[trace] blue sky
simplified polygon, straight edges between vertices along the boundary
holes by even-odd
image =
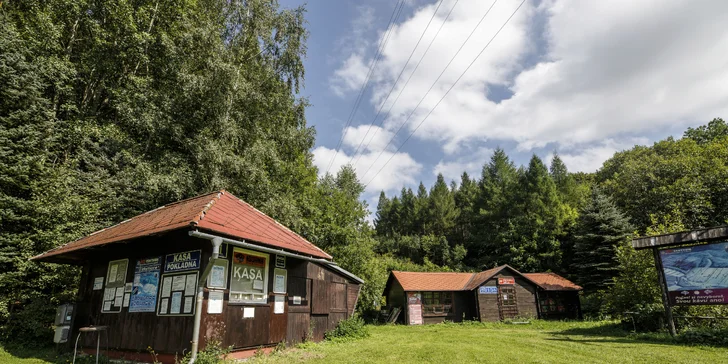
[[[404,186],[415,188],[421,180],[429,187],[439,172],[456,181],[464,170],[476,176],[494,148],[501,146],[517,164],[525,164],[533,153],[547,160],[557,150],[571,171],[593,172],[615,152],[640,144],[650,144],[671,135],[680,136],[687,127],[704,124],[714,117],[728,117],[728,31],[723,29],[728,13],[728,1],[707,1],[698,3],[649,1],[567,2],[558,0],[526,1],[506,24],[521,1],[513,0],[406,1],[390,33],[386,32],[396,1],[331,1],[311,1],[306,5],[309,36],[305,87],[301,92],[313,105],[307,109],[307,121],[318,131],[313,160],[323,174],[332,163],[331,173],[352,159],[360,180],[368,186],[363,196],[373,209],[380,190],[392,194]],[[344,128],[377,51],[377,47],[387,40],[348,131]],[[281,5],[288,8],[304,4],[296,0],[284,0]],[[358,155],[353,154],[366,134],[365,146]],[[345,141],[337,153],[335,148],[346,130]],[[452,86],[472,61],[472,67]],[[374,121],[378,109],[382,108],[382,114]]]

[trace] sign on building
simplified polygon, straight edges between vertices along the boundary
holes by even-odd
[[[499,292],[498,291],[497,287],[493,286],[483,286],[479,287],[479,294],[496,294]]]
[[[670,305],[711,305],[728,303],[728,242],[720,242],[711,244],[659,250]]]
[[[132,286],[131,294],[129,302],[129,312],[155,312],[157,300],[157,296],[160,278],[162,259],[161,257],[154,257],[137,260],[135,270],[134,280]]]
[[[498,285],[515,285],[515,278],[511,277],[500,277],[502,278],[498,278]]]
[[[164,269],[165,273],[186,271],[191,270],[196,270],[200,268],[201,254],[201,250],[196,250],[194,251],[180,252],[166,255]]]

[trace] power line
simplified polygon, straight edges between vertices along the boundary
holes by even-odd
[[[439,9],[442,4],[443,0],[440,0],[437,5],[434,11],[432,16],[426,26],[409,56],[383,102],[381,104],[374,118],[370,124],[365,135],[362,139],[348,163],[350,164],[359,151],[362,145],[366,139],[374,123],[379,116],[384,106],[392,93],[406,68],[419,45],[424,36],[429,28],[437,13]],[[433,41],[437,37],[437,33],[433,39]],[[416,67],[413,71],[413,73],[416,71]],[[376,130],[373,136],[373,138],[376,134]],[[368,144],[365,148],[369,146],[369,142]],[[417,65],[419,67],[419,61]],[[440,29],[443,27],[441,25]],[[431,41],[430,45],[433,43]],[[454,3],[457,4],[457,1]],[[439,35],[439,29],[438,32]],[[423,56],[424,59],[424,53]]]
[[[448,14],[433,38],[430,42],[427,48],[419,60],[413,71],[409,76],[407,80],[403,86],[400,90],[397,96],[390,106],[386,113],[389,114],[400,97],[411,79],[431,47],[446,22],[449,18],[458,2],[458,0],[456,0],[454,5],[451,8]],[[370,145],[379,129],[375,129],[374,134],[365,147],[364,150]],[[356,161],[353,163],[356,165],[363,154],[359,154]],[[384,120],[380,121],[380,125],[382,124]]]
[[[436,79],[405,120],[391,137],[386,146],[382,149],[377,157],[364,173],[362,176],[362,180],[382,155],[386,149],[393,141],[396,136],[413,115],[427,96],[436,85],[439,80],[443,75],[462,50],[466,44],[487,16],[497,2],[499,0],[495,0],[491,5],[483,16],[479,21],[459,48]]]
[[[384,168],[401,149],[411,137],[427,119],[442,101],[457,84],[470,68],[477,60],[501,31],[510,21],[522,6],[526,0],[523,0],[519,5],[489,41],[481,50],[478,54],[440,99],[437,103],[428,113],[425,117],[409,135],[394,153],[384,164],[364,187],[365,189]]]
[[[395,7],[391,16],[389,22],[385,37],[382,38],[374,58],[371,63],[367,74],[358,94],[351,112],[350,113],[344,128],[344,132],[337,145],[335,151],[335,153],[327,167],[326,173],[328,173],[338,153],[338,151],[342,143],[358,109],[374,69],[375,68],[388,41],[395,23],[400,15],[404,4],[404,0],[399,0]]]

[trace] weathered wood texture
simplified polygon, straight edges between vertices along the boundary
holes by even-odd
[[[353,314],[360,289],[359,285],[333,271],[311,262],[290,257],[286,259],[287,283],[284,314],[274,314],[274,296],[271,292],[274,284],[275,255],[271,254],[268,275],[269,301],[265,304],[241,304],[229,302],[230,269],[226,272],[228,284],[224,292],[223,310],[221,314],[207,314],[209,291],[206,287],[202,308],[200,344],[201,350],[213,340],[236,349],[244,349],[262,346],[271,346],[283,341],[294,343],[304,341],[312,330],[312,340],[323,339],[325,332],[336,327],[339,321]],[[110,350],[145,352],[149,346],[159,353],[180,354],[190,350],[194,316],[157,316],[157,312],[143,313],[129,313],[126,307],[118,313],[101,313],[103,290],[92,290],[94,278],[106,276],[109,261],[129,258],[125,282],[133,282],[136,260],[151,257],[192,250],[201,250],[202,272],[211,254],[211,243],[206,240],[190,237],[185,230],[164,235],[138,239],[126,244],[115,244],[95,248],[94,260],[89,263],[78,294],[72,336],[77,335],[78,328],[91,325],[108,325],[108,345]],[[94,334],[84,334],[81,343],[84,347],[95,347],[96,339]],[[243,318],[244,307],[254,307],[254,318]],[[230,266],[232,258],[232,247],[229,247],[227,258]],[[293,296],[301,297],[300,304],[294,304]],[[106,343],[106,334],[102,334],[102,343]],[[315,315],[315,319],[311,319],[312,307]]]
[[[718,227],[714,227],[683,232],[652,236],[640,237],[632,240],[632,245],[636,250],[659,247],[665,247],[673,245],[686,244],[700,242],[707,242],[719,240],[728,239],[728,226],[720,226]]]
[[[540,291],[538,294],[540,300],[548,302],[549,299],[553,300],[556,304],[556,306],[563,306],[563,311],[545,311],[543,304],[540,318],[547,319],[580,319],[581,313],[580,301],[578,291]]]
[[[536,293],[537,287],[522,278],[518,276],[511,275],[504,271],[485,282],[482,286],[486,286],[497,287],[498,278],[515,278],[515,283],[512,287],[514,288],[516,297],[516,311],[514,314],[511,309],[506,309],[505,317],[538,317],[538,310],[536,302]],[[500,301],[501,293],[496,294],[477,294],[478,300],[479,316],[481,321],[500,321],[504,316],[504,311]]]

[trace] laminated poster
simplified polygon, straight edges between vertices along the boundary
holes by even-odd
[[[113,283],[116,281],[116,277],[118,269],[118,265],[116,264],[112,264],[110,267],[109,278],[108,283]]]
[[[131,294],[129,293],[125,293],[124,296],[123,303],[123,307],[129,307],[129,305]]]
[[[115,290],[115,297],[123,297],[124,291],[124,287],[117,287]]]
[[[103,287],[104,277],[95,277],[94,280],[93,290],[99,290],[103,289]]]
[[[172,277],[172,285],[171,290],[174,291],[183,291],[185,288],[185,275],[177,275]]]
[[[136,264],[134,279],[131,291],[131,297],[129,305],[129,312],[154,312],[156,308],[159,282],[161,265],[161,257],[139,259]]]
[[[196,278],[196,274],[189,274],[191,275],[187,275],[185,288],[184,291],[185,296],[190,296],[195,294]]]
[[[210,281],[209,286],[212,287],[224,288],[225,284],[225,266],[216,265],[212,267],[210,275]]]
[[[168,301],[169,299],[167,298],[165,298],[161,300],[159,314],[167,314]]]
[[[183,313],[187,314],[192,312],[192,305],[194,298],[195,297],[185,297],[184,300]]]
[[[163,281],[162,292],[162,297],[169,297],[170,295],[172,283],[172,277],[164,277]]]
[[[182,292],[173,292],[172,295],[171,301],[170,314],[179,314],[180,312],[182,301],[181,303],[182,297]]]
[[[223,307],[224,292],[218,291],[210,291],[208,299],[208,314],[218,314],[222,313]]]
[[[284,296],[275,296],[274,309],[274,314],[283,314],[285,309],[284,302]]]
[[[107,288],[104,290],[104,294],[103,299],[105,301],[114,300],[115,290],[114,288]]]
[[[106,311],[111,311],[111,307],[112,301],[105,301],[103,306],[103,310]]]
[[[114,306],[119,307],[123,306],[122,305],[123,297],[119,296],[116,296],[114,302]]]
[[[284,275],[276,274],[275,277],[274,286],[274,290],[272,291],[279,293],[285,293],[285,277]]]

